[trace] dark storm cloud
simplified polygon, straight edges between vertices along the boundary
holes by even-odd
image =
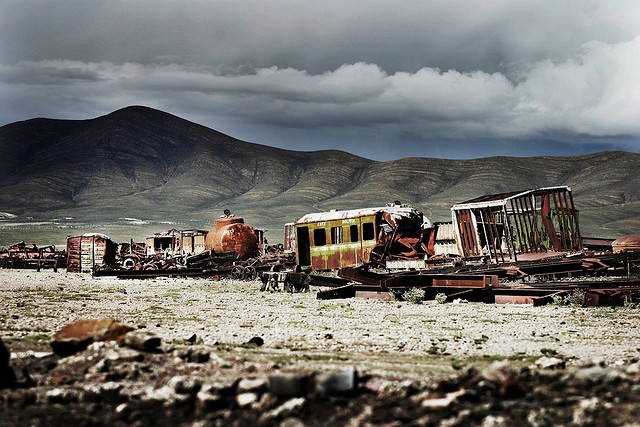
[[[531,145],[580,152],[582,145],[640,150],[640,84],[636,76],[640,65],[640,8],[635,1],[441,1],[311,2],[289,1],[36,1],[24,0],[0,2],[0,123],[35,117],[86,118],[97,116],[134,103],[162,109],[244,139],[292,149],[341,148],[375,158],[436,154],[446,157],[436,141],[446,141],[452,158],[460,153],[510,149],[512,154],[530,152]],[[553,135],[572,135],[573,140],[558,144]],[[471,148],[462,150],[465,141]]]
[[[99,73],[94,71],[88,70],[85,63],[70,64],[66,67],[60,67],[54,62],[50,67],[46,64],[50,61],[42,61],[38,63],[21,62],[13,67],[0,67],[0,76],[3,82],[10,84],[27,85],[64,85],[85,82],[90,83],[94,83],[101,80]]]

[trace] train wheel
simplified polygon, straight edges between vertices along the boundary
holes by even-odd
[[[135,260],[132,258],[127,258],[125,259],[124,259],[122,264],[123,268],[130,270],[134,268],[136,264]]]
[[[256,268],[252,266],[248,266],[244,268],[244,280],[252,281],[256,279],[258,275],[257,272]]]
[[[231,271],[231,277],[234,279],[239,280],[243,280],[245,272],[244,271],[244,267],[240,266],[234,266],[232,270]]]

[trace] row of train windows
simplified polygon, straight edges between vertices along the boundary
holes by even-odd
[[[325,246],[327,243],[327,235],[326,231],[330,230],[330,240],[331,244],[350,243],[358,242],[359,238],[358,225],[353,224],[348,227],[335,226],[329,229],[321,228],[314,229],[314,246]],[[375,240],[374,224],[370,222],[362,224],[362,240],[365,241]]]

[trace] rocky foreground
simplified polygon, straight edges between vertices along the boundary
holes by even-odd
[[[46,272],[0,271],[0,332],[0,425],[273,425],[292,426],[341,425],[481,425],[485,426],[640,425],[640,345],[637,308],[532,307],[509,305],[411,303],[360,299],[320,302],[313,294],[260,293],[258,284],[179,279],[128,281],[94,279],[89,276]]]

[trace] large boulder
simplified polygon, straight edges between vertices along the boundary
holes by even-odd
[[[112,319],[103,319],[99,320],[91,319],[87,319],[68,324],[54,334],[51,346],[54,352],[61,357],[65,357],[76,353],[83,350],[92,343],[98,341],[122,341],[125,335],[135,328],[117,322]]]

